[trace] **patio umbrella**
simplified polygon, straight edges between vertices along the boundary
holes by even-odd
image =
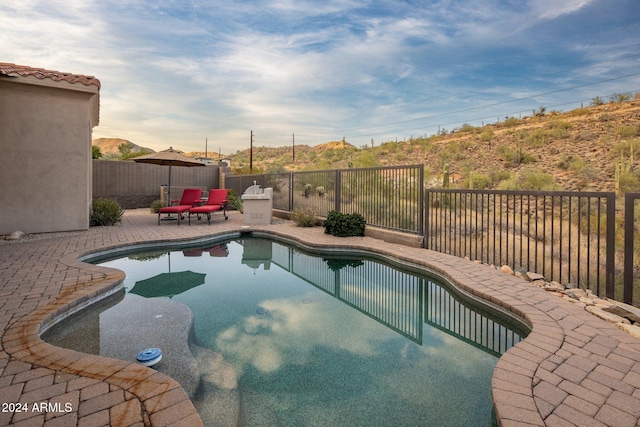
[[[187,156],[176,150],[171,147],[169,149],[154,153],[137,157],[133,159],[136,162],[154,164],[165,166],[169,166],[168,189],[168,198],[169,204],[171,199],[170,193],[171,189],[171,170],[172,166],[196,167],[197,166],[206,166],[204,163]]]
[[[188,271],[162,273],[147,279],[136,282],[130,292],[147,298],[167,296],[172,297],[203,284],[206,274],[201,273],[197,273],[187,270]]]

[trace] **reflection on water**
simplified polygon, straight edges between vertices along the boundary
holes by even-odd
[[[125,287],[130,290],[138,283],[163,273],[189,271],[205,275],[205,283],[177,293],[166,292],[174,301],[187,305],[194,314],[194,338],[197,345],[220,353],[236,374],[245,425],[491,425],[491,375],[498,356],[520,340],[523,333],[495,314],[465,304],[436,279],[389,266],[367,257],[356,259],[324,254],[320,256],[275,241],[247,238],[205,248],[193,248],[164,254],[138,255],[103,263],[127,272]],[[210,396],[195,400],[206,422],[217,388],[209,385]],[[99,336],[102,326],[84,328]],[[91,322],[97,322],[97,316],[89,316]]]
[[[264,240],[247,240],[244,244],[245,251],[256,244],[270,246],[264,253],[272,253],[275,263],[314,286],[319,288],[418,343],[422,343],[422,318],[428,324],[466,341],[492,354],[499,356],[522,339],[522,327],[517,331],[506,325],[504,319],[501,323],[485,309],[473,308],[457,299],[441,284],[427,277],[404,272],[372,260],[333,258],[321,258],[294,248]]]

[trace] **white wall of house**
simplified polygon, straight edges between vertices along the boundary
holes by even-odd
[[[0,76],[0,170],[0,235],[20,230],[26,233],[83,230],[88,229],[92,192],[91,150],[92,128],[98,124],[99,110],[99,90],[97,86],[38,78],[31,76]]]

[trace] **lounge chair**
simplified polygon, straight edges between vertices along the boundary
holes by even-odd
[[[226,221],[228,219],[227,210],[227,206],[228,190],[224,189],[213,189],[209,191],[209,196],[205,204],[200,206],[195,207],[189,210],[188,217],[190,223],[191,215],[194,214],[201,220],[201,215],[207,215],[208,223],[210,226],[211,215],[217,211],[222,211]]]
[[[163,219],[171,219],[175,219],[170,214],[177,214],[178,226],[180,223],[181,219],[184,219],[184,214],[192,208],[200,203],[200,197],[202,193],[201,189],[186,188],[183,192],[181,199],[178,201],[172,201],[170,206],[165,207],[158,209],[158,225],[160,225],[162,214],[166,214],[169,216]]]

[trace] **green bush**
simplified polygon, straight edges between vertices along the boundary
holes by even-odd
[[[233,210],[234,209],[240,212],[241,213],[243,213],[243,202],[241,198],[237,196],[233,190],[229,190],[228,193],[228,208]]]
[[[561,188],[556,184],[552,175],[540,171],[528,169],[521,171],[518,175],[518,183],[519,189],[526,190],[534,190],[549,191],[558,190]]]
[[[111,226],[120,221],[123,214],[122,208],[116,200],[110,199],[98,198],[93,201],[93,208],[90,217],[90,224],[93,226]]]
[[[640,175],[630,171],[626,171],[619,174],[618,180],[617,184],[621,193],[634,192],[640,192]]]
[[[360,236],[364,236],[364,231],[366,222],[363,216],[357,213],[349,214],[341,213],[335,210],[333,210],[328,213],[326,220],[324,222],[325,233],[340,237]]]
[[[466,187],[472,189],[485,189],[490,187],[492,183],[492,179],[487,174],[471,172],[466,182]]]
[[[166,206],[167,204],[158,199],[153,201],[150,208],[151,213],[158,213],[159,209]]]
[[[291,214],[291,220],[295,222],[297,226],[304,227],[312,227],[316,225],[317,220],[317,216],[316,212],[312,209],[308,207],[301,208],[294,208]]]
[[[510,127],[515,126],[519,124],[520,123],[520,119],[513,117],[506,117],[503,123],[505,125],[503,126]]]
[[[506,145],[501,145],[496,148],[496,152],[499,158],[502,159],[507,167],[515,167],[521,164],[526,164],[536,162],[535,156],[527,152],[522,151],[518,146],[517,151]]]

